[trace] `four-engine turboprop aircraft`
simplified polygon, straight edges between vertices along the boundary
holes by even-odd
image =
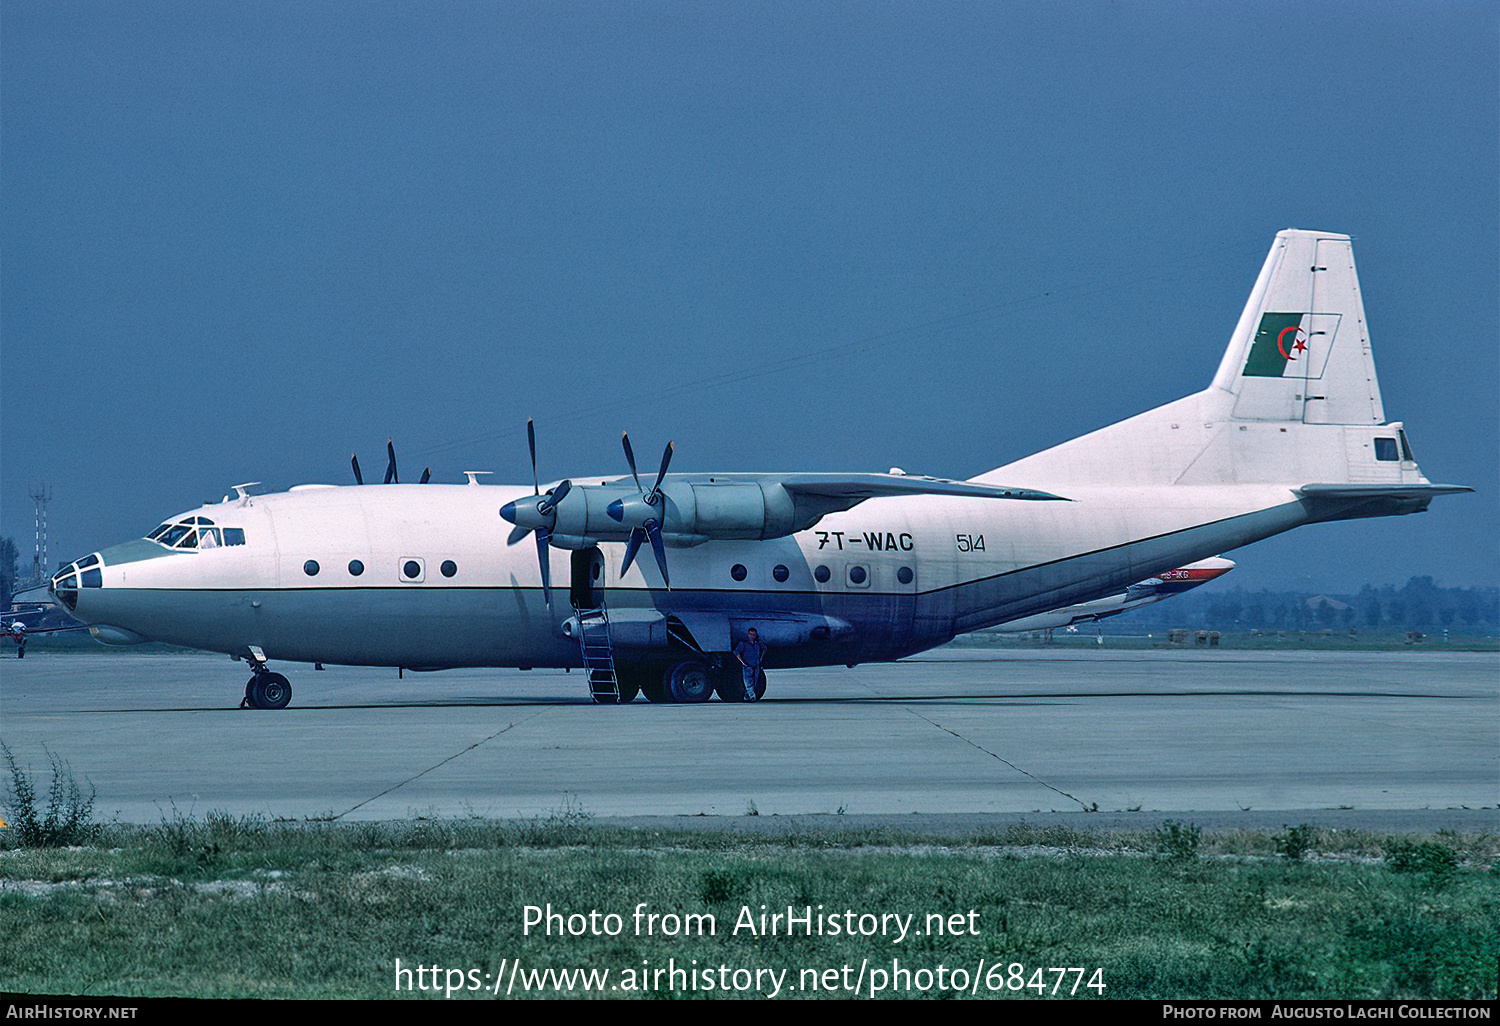
[[[1430,483],[1419,470],[1400,422],[1386,422],[1348,236],[1288,229],[1278,235],[1208,389],[962,482],[892,474],[669,473],[670,444],[648,491],[624,439],[631,476],[578,478],[542,488],[466,485],[298,486],[283,494],[236,495],[173,518],[146,537],[85,556],[56,573],[51,584],[56,597],[107,643],[158,641],[227,653],[252,662],[246,705],[284,707],[291,687],[269,660],[434,669],[469,666],[584,667],[596,701],[687,701],[744,697],[733,646],[756,627],[772,668],[892,660],[942,644],[960,634],[1119,593],[1133,583],[1308,523],[1421,512],[1438,495],[1471,489]]]

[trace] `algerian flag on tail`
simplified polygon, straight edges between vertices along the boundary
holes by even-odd
[[[1246,377],[1292,377],[1313,379],[1321,377],[1337,334],[1340,318],[1338,313],[1265,312],[1262,316],[1242,372]]]
[[[1287,229],[1277,235],[1215,378],[1214,387],[1234,394],[1233,420],[1338,424],[1380,424],[1384,418],[1350,241],[1347,236]]]

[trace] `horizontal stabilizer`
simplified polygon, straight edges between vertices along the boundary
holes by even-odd
[[[1474,491],[1472,487],[1443,484],[1404,484],[1382,485],[1354,484],[1306,484],[1296,490],[1299,495],[1306,498],[1327,499],[1428,499],[1442,495],[1466,493]]]
[[[1308,484],[1295,489],[1297,495],[1315,504],[1314,516],[1321,521],[1404,515],[1425,511],[1436,496],[1473,492],[1471,487],[1417,482],[1387,484],[1344,483]]]

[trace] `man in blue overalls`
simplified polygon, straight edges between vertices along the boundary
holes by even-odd
[[[756,628],[748,629],[748,639],[739,643],[734,650],[734,654],[742,666],[743,688],[743,700],[747,702],[755,702],[759,696],[758,684],[766,647],[760,640]]]

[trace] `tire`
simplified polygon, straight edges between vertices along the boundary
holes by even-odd
[[[695,660],[691,660],[678,663],[668,668],[662,679],[671,702],[677,703],[698,703],[707,701],[714,693],[714,681],[710,671],[706,664]]]
[[[725,664],[715,675],[715,690],[721,701],[738,703],[743,701],[744,697],[742,669],[738,661],[734,660]]]
[[[256,676],[250,684],[250,700],[253,707],[263,709],[283,709],[289,704],[291,697],[291,688],[288,679],[279,673],[263,673]]]

